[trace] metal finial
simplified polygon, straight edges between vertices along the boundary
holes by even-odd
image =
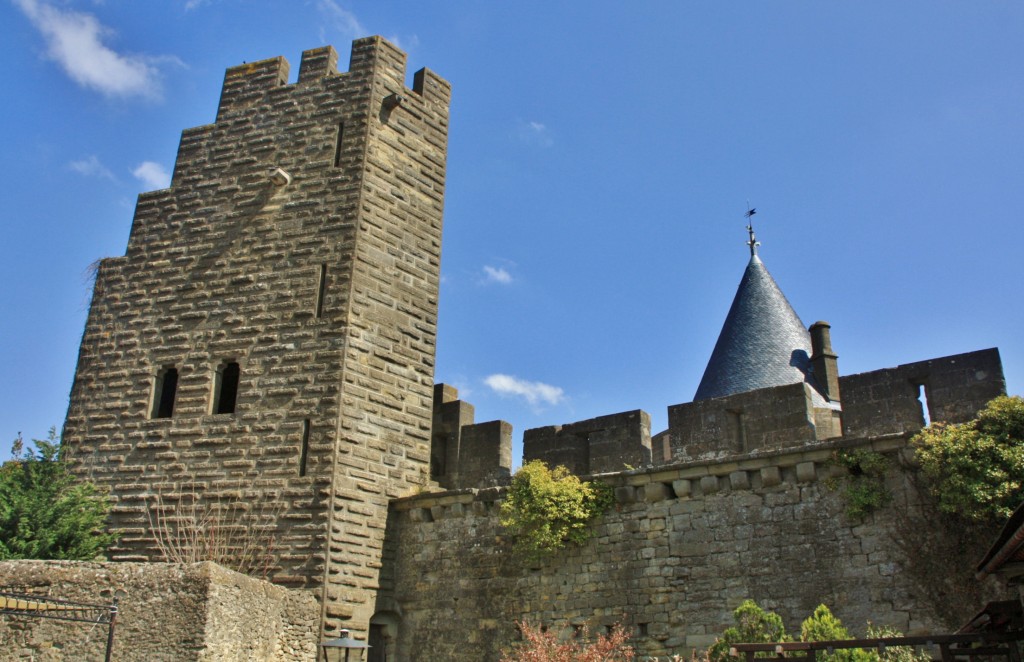
[[[757,255],[757,247],[761,245],[757,240],[752,225],[752,217],[757,213],[755,208],[749,206],[745,216],[748,220],[747,228],[749,237],[747,244],[749,246],[751,255],[753,257]]]

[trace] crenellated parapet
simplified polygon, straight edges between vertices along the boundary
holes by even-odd
[[[641,410],[633,410],[564,425],[542,427],[525,431],[523,442],[523,461],[542,460],[550,466],[563,465],[576,474],[604,473],[648,465],[651,461],[651,426],[649,414]]]
[[[972,419],[991,399],[1006,393],[1005,379],[998,349],[993,348],[901,365],[896,367],[841,377],[839,381],[843,397],[843,426],[845,436],[862,436],[921,429],[929,420],[959,423]]]
[[[929,421],[961,422],[971,419],[992,398],[1005,394],[1005,384],[998,350],[990,349],[902,365],[894,368],[829,379],[834,400],[826,403],[808,384],[794,384],[755,390],[728,396],[669,406],[669,429],[656,437],[656,462],[723,458],[755,451],[807,446],[832,438],[895,434],[917,431]],[[827,337],[820,354],[823,364],[833,360]],[[841,392],[842,407],[834,406]],[[834,367],[826,367],[830,376]]]
[[[474,423],[474,406],[459,399],[456,387],[438,383],[434,388],[433,419],[431,442],[431,478],[445,489],[474,488],[506,484],[510,478],[512,462],[512,425],[504,421],[492,421],[484,423]]]

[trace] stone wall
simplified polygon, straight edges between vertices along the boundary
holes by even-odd
[[[325,631],[335,632],[343,621],[356,632],[366,631],[376,587],[388,500],[419,490],[428,481],[433,378],[449,96],[449,84],[425,69],[416,74],[411,90],[405,87],[405,54],[378,36],[353,42],[349,72],[339,73],[333,47],[304,52],[296,84],[288,84],[288,62],[279,57],[228,69],[215,123],[183,131],[170,188],[140,195],[125,256],[102,261],[83,338],[63,438],[76,471],[109,490],[115,501],[111,520],[121,539],[110,555],[118,561],[162,560],[146,514],[158,494],[171,517],[183,494],[248,510],[247,526],[274,541],[271,574],[276,584],[323,589]],[[232,392],[232,370],[237,374],[237,400],[223,407],[224,389]]]
[[[903,435],[837,441],[806,449],[792,449],[739,458],[732,462],[681,464],[600,477],[615,486],[616,506],[595,525],[593,539],[581,548],[570,548],[541,563],[529,564],[514,556],[496,517],[502,489],[470,490],[412,497],[393,502],[378,607],[400,620],[392,646],[400,660],[494,660],[515,637],[515,620],[528,619],[567,634],[585,622],[593,630],[622,620],[633,632],[638,651],[646,655],[685,654],[708,645],[731,621],[731,611],[746,597],[779,612],[791,629],[824,602],[854,631],[862,634],[867,620],[913,633],[936,628],[900,567],[901,554],[893,542],[896,515],[913,503],[902,466],[907,440]],[[860,522],[848,519],[839,482],[846,473],[831,462],[837,448],[871,448],[891,459],[887,483],[893,502]]]
[[[755,390],[728,396],[697,401],[673,406],[668,408],[669,432],[673,459],[677,461],[705,459],[745,453],[760,449],[804,445],[818,438],[811,388],[806,382]]]
[[[433,420],[431,439],[431,477],[439,487],[450,489],[459,489],[465,487],[479,487],[507,483],[511,475],[512,459],[512,426],[504,421],[492,421],[484,423],[474,423],[474,406],[459,399],[457,388],[444,384],[437,384],[434,389]]]
[[[640,410],[633,410],[564,425],[548,426],[525,431],[523,439],[523,461],[542,460],[550,466],[562,465],[578,475],[619,471],[629,467],[645,466],[651,463],[651,426],[649,413]]]
[[[320,607],[311,591],[289,590],[206,563],[179,565],[156,563],[100,563],[44,561],[0,561],[0,587],[4,590],[92,604],[110,604],[116,595],[119,610],[115,620],[113,659],[120,662],[185,661],[232,662],[308,662],[316,658]],[[0,617],[0,659],[33,659],[42,662],[91,662],[105,659],[107,626],[6,614]]]
[[[971,419],[990,400],[1005,393],[1005,381],[998,349],[994,348],[901,365],[897,367],[846,376],[839,379],[842,397],[844,434],[852,436],[870,435],[898,431],[915,431],[924,425],[923,405],[926,401],[930,420],[937,421],[960,422]]]
[[[926,424],[922,409],[926,401],[931,420],[953,422],[969,421],[990,399],[1005,393],[1005,382],[998,350],[989,349],[902,365],[897,367],[842,377],[837,379],[842,408],[818,405],[821,398],[805,383],[754,390],[729,396],[669,406],[669,435],[656,438],[656,461],[663,457],[677,461],[707,460],[766,449],[805,445],[814,441],[842,436],[857,437],[917,431]]]

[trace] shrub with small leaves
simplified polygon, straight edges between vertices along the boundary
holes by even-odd
[[[557,551],[569,544],[581,544],[589,538],[588,524],[608,509],[613,501],[610,487],[596,482],[584,482],[561,466],[549,469],[543,461],[535,460],[524,465],[514,475],[506,497],[500,507],[500,523],[509,530],[515,540],[515,549],[534,560]]]
[[[821,604],[815,610],[801,625],[801,641],[807,642],[822,641],[838,641],[852,638],[849,633],[838,618],[834,616],[826,605]],[[832,653],[818,652],[817,659],[823,662],[878,662],[877,654],[861,649],[839,649]]]
[[[942,511],[977,521],[986,520],[999,521],[1008,517],[1024,498],[1024,399],[1018,396],[1001,396],[988,403],[971,422],[959,424],[932,423],[912,439],[923,473],[929,482],[929,488]]]
[[[887,646],[877,657],[883,662],[931,662],[932,658],[928,650],[918,650],[910,646]],[[900,637],[904,636],[902,632],[890,626],[877,626],[869,622],[867,628],[867,638],[879,638]]]
[[[786,633],[781,617],[773,612],[766,612],[755,601],[747,599],[733,613],[734,625],[726,629],[721,636],[707,651],[707,656],[710,662],[725,662],[729,659],[729,648],[736,643],[766,643],[791,641],[791,639]],[[772,653],[758,653],[756,657],[774,657]]]

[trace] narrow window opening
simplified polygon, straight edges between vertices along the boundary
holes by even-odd
[[[153,405],[150,418],[172,418],[178,379],[178,370],[171,365],[159,372],[154,382]]]
[[[583,624],[572,624],[572,638],[577,639],[581,637],[583,633]]]
[[[215,386],[214,401],[214,414],[223,414],[234,413],[236,404],[240,374],[239,363],[231,361],[224,364],[218,369]]]
[[[319,277],[318,290],[315,313],[315,318],[322,318],[327,276],[327,264],[321,264]]]
[[[928,390],[927,385],[921,383],[916,384],[917,390],[917,398],[920,405],[924,426],[930,425],[931,419],[928,398]]]
[[[334,167],[340,167],[342,158],[343,151],[344,123],[339,123],[337,133],[335,154],[334,161]]]
[[[637,628],[638,636],[643,637],[648,636],[648,623],[638,623]]]
[[[307,470],[307,462],[310,431],[310,419],[304,419],[302,430],[302,438],[300,454],[299,474],[300,478],[306,476]]]

